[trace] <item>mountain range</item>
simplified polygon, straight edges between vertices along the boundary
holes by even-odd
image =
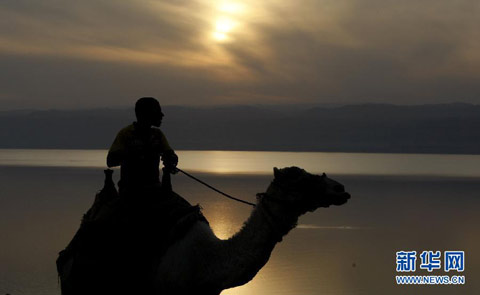
[[[174,148],[180,150],[244,150],[299,151],[417,153],[480,154],[480,105],[455,103],[431,105],[401,105],[379,104],[300,106],[221,106],[203,107],[165,106],[162,111],[166,114],[161,127]],[[107,149],[120,129],[135,120],[133,108],[105,109],[67,110],[32,110],[0,112],[0,148],[90,149]]]

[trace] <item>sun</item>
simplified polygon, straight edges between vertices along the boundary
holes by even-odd
[[[214,38],[218,41],[224,41],[230,38],[228,34],[231,32],[235,25],[235,22],[231,19],[227,17],[222,17],[216,20],[215,29],[213,34]]]
[[[243,11],[243,7],[241,4],[232,2],[223,2],[217,7],[218,15],[214,24],[214,29],[212,35],[213,39],[219,42],[228,41],[232,40],[231,34],[233,29],[237,26],[239,14]]]
[[[225,41],[229,38],[228,37],[225,33],[218,32],[214,32],[213,34],[213,38],[218,41]]]

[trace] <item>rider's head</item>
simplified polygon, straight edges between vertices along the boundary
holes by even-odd
[[[135,113],[137,118],[137,122],[143,125],[150,126],[154,126],[159,127],[161,123],[162,119],[164,115],[161,110],[160,104],[155,98],[151,97],[142,97],[136,102],[135,107]]]

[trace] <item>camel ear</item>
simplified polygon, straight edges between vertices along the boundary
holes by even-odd
[[[274,174],[274,178],[276,179],[280,177],[281,172],[280,171],[277,167],[274,167],[273,170]]]

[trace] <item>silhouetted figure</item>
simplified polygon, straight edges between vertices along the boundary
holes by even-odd
[[[107,167],[121,166],[121,178],[119,184],[119,189],[120,195],[128,194],[129,192],[158,187],[160,186],[159,173],[160,157],[166,168],[164,172],[169,173],[174,172],[178,162],[178,158],[174,151],[170,146],[163,132],[159,128],[164,116],[159,103],[154,97],[142,97],[135,103],[135,112],[137,121],[120,130],[109,150],[107,158]]]
[[[84,216],[79,229],[65,250],[61,251],[57,260],[57,266],[63,295],[95,295],[114,294],[118,295],[143,294],[152,294],[154,285],[155,271],[169,246],[182,238],[197,221],[208,223],[201,213],[199,206],[194,206],[171,190],[170,174],[175,172],[178,158],[159,127],[164,116],[157,100],[151,97],[143,97],[136,102],[135,109],[137,121],[121,130],[116,137],[107,156],[108,167],[121,166],[121,175],[118,194],[112,179],[113,170],[105,170],[105,180],[103,189],[96,195],[94,203]],[[161,184],[159,178],[159,171],[160,157],[165,165]]]

